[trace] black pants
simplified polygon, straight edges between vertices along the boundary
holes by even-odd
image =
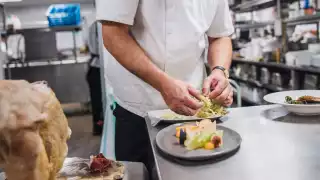
[[[87,81],[89,86],[91,102],[93,118],[93,132],[96,133],[102,133],[102,130],[103,124],[101,124],[101,121],[103,121],[103,113],[102,96],[101,79],[100,72],[100,68],[92,67],[90,65],[87,75]]]
[[[152,173],[154,176],[154,160],[149,137],[146,124],[144,118],[134,114],[130,112],[118,105],[117,104],[113,113],[116,118],[115,133],[115,155],[117,160],[122,161],[140,162],[144,163],[148,170],[150,179],[152,179]]]

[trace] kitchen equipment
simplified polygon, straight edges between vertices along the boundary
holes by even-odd
[[[289,104],[285,102],[285,96],[289,96],[293,99],[297,99],[302,96],[311,96],[320,97],[320,90],[296,90],[292,91],[285,91],[269,94],[265,96],[264,95],[264,100],[270,103],[279,104],[281,105],[288,110],[288,111],[298,115],[307,116],[316,115],[320,115],[320,104]]]
[[[217,125],[217,130],[223,130],[223,145],[218,148],[213,150],[209,150],[199,149],[190,151],[186,150],[186,148],[181,145],[177,144],[177,139],[174,135],[176,132],[176,127],[183,125],[181,124],[175,124],[161,130],[156,137],[156,144],[159,149],[164,153],[175,158],[192,161],[206,160],[210,159],[214,159],[235,152],[239,149],[242,139],[240,135],[235,131],[226,127]]]
[[[251,70],[249,78],[252,79],[254,79],[255,80],[257,76],[256,70],[256,66],[251,66]]]
[[[270,74],[267,68],[261,68],[261,75],[260,80],[262,84],[269,84],[270,76]]]
[[[273,73],[272,76],[272,81],[271,79],[272,83],[273,84],[277,86],[282,86],[282,81],[280,73]]]
[[[300,66],[304,65],[309,66],[311,65],[311,60],[313,55],[315,55],[316,54],[308,51],[309,50],[304,50],[302,51],[295,51],[289,52],[285,54],[286,62],[287,65],[295,65]]]
[[[314,53],[318,54],[319,52],[320,54],[320,44],[318,43],[312,43],[314,44],[309,44],[308,47],[308,51]]]
[[[314,55],[313,57],[312,55],[311,64],[311,65],[316,67],[320,67],[320,55]]]

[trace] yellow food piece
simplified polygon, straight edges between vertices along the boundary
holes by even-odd
[[[180,138],[180,129],[178,130],[176,130],[176,137],[179,138]]]
[[[180,129],[184,129],[185,131],[185,129],[194,130],[200,128],[196,125],[186,125],[182,126],[176,127],[176,131],[180,131]]]
[[[207,142],[204,147],[206,150],[211,150],[215,148],[213,143],[211,142]]]

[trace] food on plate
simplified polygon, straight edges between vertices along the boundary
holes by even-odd
[[[217,115],[223,116],[224,115],[227,113],[226,109],[221,105],[215,102],[207,97],[203,96],[200,96],[201,100],[203,103],[203,107],[197,112],[196,116],[200,118],[208,118]]]
[[[60,104],[52,90],[44,82],[30,83],[20,80],[1,80],[0,85],[0,168],[3,169],[8,180],[52,180],[56,179],[56,175],[61,168],[68,151],[67,142],[72,132],[68,126],[68,122],[64,114]]]
[[[202,148],[209,150],[213,150],[213,149],[221,147],[223,143],[222,140],[223,135],[223,131],[221,130],[217,130],[216,127],[216,122],[211,122],[211,120],[205,119],[195,124],[185,124],[176,128],[176,135],[175,135],[178,140],[179,144],[184,146],[189,150],[193,150],[197,149]]]
[[[289,104],[316,104],[320,103],[320,97],[308,96],[302,96],[296,99],[296,100],[289,96],[286,96],[285,98],[285,102]]]
[[[223,116],[227,114],[226,108],[210,99],[208,97],[202,96],[201,95],[201,100],[203,103],[203,107],[196,113],[195,117],[198,118],[208,118],[216,116]],[[173,112],[172,112],[165,114],[160,118],[164,119],[177,120],[185,120],[189,118],[188,116],[179,115]]]
[[[124,177],[124,166],[122,163],[112,160],[105,158],[103,154],[101,153],[95,156],[91,156],[90,159],[74,158],[67,158],[62,169],[61,170],[58,176],[58,180],[114,180],[122,180]]]
[[[188,116],[185,116],[177,114],[173,112],[168,112],[170,113],[167,113],[161,116],[162,119],[178,120],[184,120],[188,118]]]

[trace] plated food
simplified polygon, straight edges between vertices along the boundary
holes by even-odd
[[[172,158],[182,160],[195,161],[213,159],[232,153],[237,151],[240,146],[242,139],[240,135],[235,131],[229,128],[222,126],[218,125],[210,120],[206,119],[198,122],[174,124],[167,127],[158,132],[156,139],[156,144],[160,151],[172,159]]]
[[[187,150],[193,150],[201,148],[208,150],[213,150],[213,149],[221,147],[223,143],[222,144],[223,136],[223,131],[221,130],[217,130],[216,127],[216,122],[211,122],[211,120],[205,119],[195,124],[194,123],[190,124],[186,124],[176,127],[176,131],[175,136],[180,145],[184,146]]]
[[[227,114],[226,108],[219,104],[213,100],[209,99],[208,97],[202,96],[201,95],[201,100],[203,103],[203,107],[197,112],[196,117],[203,118],[208,118],[214,116],[222,116]]]
[[[174,112],[170,110],[164,110],[152,111],[148,113],[150,118],[156,118],[160,120],[169,121],[177,121],[182,120],[180,121],[195,120],[199,120],[207,118],[210,119],[215,119],[223,116],[227,114],[228,113],[226,108],[210,99],[208,97],[202,96],[201,95],[201,100],[203,103],[203,107],[198,111],[196,115],[192,116],[186,116],[177,114]]]
[[[64,165],[58,176],[58,180],[122,180],[124,177],[124,171],[125,169],[123,164],[119,162],[105,158],[103,154],[101,152],[100,154],[93,156],[90,157],[90,159],[74,158],[68,158],[64,164]]]
[[[291,98],[293,97],[287,96],[285,98],[285,102],[289,104],[320,104],[320,97],[309,96],[305,95],[306,96],[300,96],[299,98],[295,99]]]
[[[320,105],[319,100],[320,94],[320,90],[294,90],[292,91],[285,91],[269,94],[265,96],[264,95],[264,100],[270,103],[279,104],[283,106],[285,108],[290,112],[299,115],[307,116],[316,115],[320,115]]]

